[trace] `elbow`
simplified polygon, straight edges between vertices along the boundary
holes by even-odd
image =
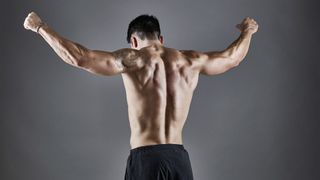
[[[66,63],[70,65],[75,67],[79,67],[80,65],[79,61],[80,62],[78,59],[71,57],[63,57],[62,60]]]
[[[84,68],[85,66],[85,65],[84,61],[83,61],[79,59],[74,59],[73,64],[73,65],[77,67]]]
[[[88,66],[89,60],[88,62],[89,57],[88,59],[88,54],[84,53],[80,53],[82,54],[72,57],[72,62],[74,67],[75,66],[81,68],[87,68]]]
[[[240,62],[240,60],[235,60],[232,64],[233,67],[235,67],[239,66]]]
[[[232,56],[230,58],[232,62],[232,66],[234,67],[239,66],[239,65],[243,60],[245,57],[245,55],[243,54],[240,55]]]
[[[80,67],[84,65],[83,58],[80,56],[76,56],[67,52],[63,52],[59,54],[62,60],[68,64],[76,67]]]
[[[235,58],[230,58],[229,62],[230,60],[230,63],[228,65],[230,69],[235,67],[239,66],[239,65],[241,61],[241,59]]]
[[[76,67],[81,68],[85,65],[83,65],[84,63],[82,61],[77,58],[68,58],[68,62],[66,62],[72,66]]]
[[[70,60],[70,64],[76,67],[83,67],[83,69],[86,65],[86,62],[89,56],[89,50],[84,48],[81,46],[77,44],[76,45],[76,50],[68,52],[69,60]]]
[[[231,68],[239,66],[240,62],[244,59],[244,55],[243,54],[239,54],[231,51],[224,51],[222,54],[222,56],[226,58],[229,63],[228,64],[229,67]]]

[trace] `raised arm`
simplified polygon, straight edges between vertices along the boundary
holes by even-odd
[[[87,71],[95,74],[106,75],[114,75],[126,72],[140,68],[143,64],[142,59],[138,50],[130,49],[128,48],[117,50],[113,52],[109,52],[97,50],[91,50],[79,44],[62,37],[51,28],[45,23],[44,24],[35,12],[31,12],[25,20],[24,25],[25,28],[36,32],[42,36],[45,40],[53,49],[60,58],[65,62],[75,67],[83,69]]]
[[[236,26],[241,30],[240,36],[229,46],[225,50],[221,51],[200,52],[196,55],[199,57],[199,62],[197,67],[199,67],[200,73],[207,75],[214,75],[223,73],[232,68],[238,66],[245,57],[248,51],[250,44],[251,39],[253,34],[258,30],[258,24],[251,18],[247,17],[241,23]]]

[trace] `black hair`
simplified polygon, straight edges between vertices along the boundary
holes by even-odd
[[[131,21],[128,27],[127,36],[127,42],[130,43],[130,39],[132,34],[136,32],[140,39],[141,38],[143,41],[145,38],[150,39],[160,38],[161,30],[160,32],[160,27],[158,19],[154,16],[152,15],[144,14],[137,17]]]

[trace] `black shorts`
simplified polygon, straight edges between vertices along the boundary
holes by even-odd
[[[151,145],[138,147],[130,150],[130,154],[127,160],[127,164],[125,174],[125,180],[193,180],[193,174],[191,164],[188,153],[182,144],[159,144],[155,145]]]

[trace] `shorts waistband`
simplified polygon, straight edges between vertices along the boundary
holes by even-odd
[[[182,145],[184,144],[154,144],[156,145],[151,145],[141,146],[130,150],[130,153],[133,154],[139,153],[142,152],[154,151],[163,150],[176,149],[181,150],[185,150],[184,146]]]

